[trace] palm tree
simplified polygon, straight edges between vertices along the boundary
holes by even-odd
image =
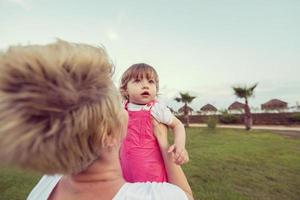
[[[189,109],[188,104],[189,104],[196,98],[195,96],[191,96],[188,92],[182,93],[184,92],[180,92],[180,97],[176,97],[175,99],[177,102],[181,102],[184,103],[183,110],[184,113],[184,117],[186,121],[186,126],[189,127]]]
[[[250,130],[252,125],[252,118],[249,105],[248,104],[248,99],[253,96],[254,92],[254,89],[257,87],[258,83],[255,83],[253,86],[249,87],[244,86],[244,87],[239,86],[233,87],[234,93],[238,98],[244,98],[245,100],[245,102],[244,113],[245,111],[244,120],[246,130]]]

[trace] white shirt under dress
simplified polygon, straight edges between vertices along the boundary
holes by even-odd
[[[177,186],[166,182],[162,183],[158,183],[154,182],[153,183],[148,182],[144,183],[125,183],[113,198],[112,200],[188,200],[186,195],[183,190],[182,190]],[[52,176],[44,175],[37,184],[31,192],[27,198],[27,200],[47,200],[55,187],[58,183],[62,176],[60,175],[56,175]],[[101,200],[101,197],[98,198]]]
[[[151,115],[159,122],[164,124],[169,125],[171,124],[173,119],[173,115],[168,107],[163,103],[158,100],[157,99],[152,107],[147,105],[140,105],[132,103],[128,103],[127,105],[127,109],[130,111],[151,110]]]

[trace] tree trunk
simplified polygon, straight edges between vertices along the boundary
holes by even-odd
[[[245,115],[245,129],[247,130],[251,130],[253,122],[251,115],[249,116]]]
[[[185,115],[186,125],[186,127],[189,127],[189,123],[190,125],[189,120],[189,115],[187,115],[189,114]]]
[[[186,121],[186,127],[189,127],[189,118],[188,111],[189,113],[188,108],[188,107],[186,103],[185,102],[184,109],[184,117]]]
[[[247,130],[251,130],[251,129],[253,122],[252,117],[248,103],[247,97],[245,100],[245,110],[244,108],[245,112],[244,118],[245,128]]]

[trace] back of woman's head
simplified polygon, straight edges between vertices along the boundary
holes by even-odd
[[[75,44],[61,41],[43,46],[36,45],[12,47],[0,55],[0,159],[2,163],[14,165],[27,169],[35,170],[45,173],[74,173],[84,170],[87,166],[101,155],[101,148],[105,146],[107,137],[118,137],[119,131],[114,131],[121,126],[120,112],[121,108],[119,95],[112,81],[113,67],[104,49],[82,44]]]

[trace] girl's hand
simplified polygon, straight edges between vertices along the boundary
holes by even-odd
[[[185,148],[181,148],[177,146],[175,145],[177,144],[175,144],[171,145],[168,149],[168,153],[172,153],[173,155],[173,160],[177,165],[181,165],[187,163],[189,160],[189,158],[187,150]]]
[[[189,158],[187,150],[183,147],[184,148],[179,147],[179,145],[174,144],[169,147],[169,145],[167,135],[168,131],[167,126],[161,123],[160,123],[154,119],[152,119],[153,128],[154,130],[154,134],[157,139],[158,142],[161,149],[167,151],[167,152],[172,159],[175,164],[180,165],[187,163],[189,160]]]

